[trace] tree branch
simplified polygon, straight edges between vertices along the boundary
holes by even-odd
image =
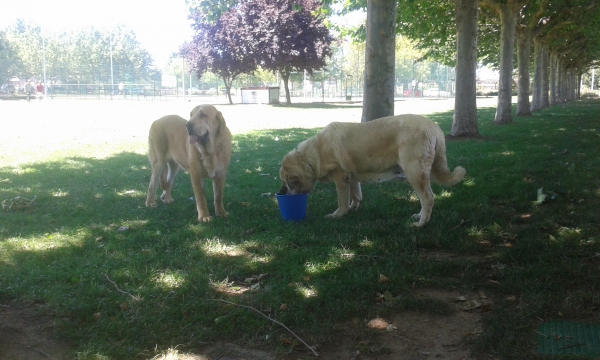
[[[206,299],[212,301],[218,301],[239,307],[246,308],[251,310],[255,312],[269,320],[281,326],[285,329],[310,350],[314,356],[318,357],[319,355],[314,349],[314,348],[310,346],[297,335],[290,329],[282,323],[277,321],[256,309],[250,306],[242,305],[220,299]]]

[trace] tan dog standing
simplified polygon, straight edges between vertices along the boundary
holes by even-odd
[[[207,222],[211,220],[203,187],[205,178],[212,179],[215,212],[217,216],[227,217],[228,215],[223,206],[223,193],[227,169],[229,164],[232,150],[232,136],[221,113],[213,105],[199,105],[192,109],[189,122],[177,115],[171,115],[165,116],[153,122],[149,132],[149,155],[152,171],[146,202],[146,207],[156,207],[156,189],[159,183],[163,191],[160,197],[163,202],[168,204],[174,201],[171,195],[171,191],[174,179],[181,167],[189,172],[198,211],[198,221]]]
[[[313,137],[302,142],[283,158],[280,176],[283,182],[280,193],[309,193],[313,191],[317,181],[335,183],[338,199],[338,209],[325,217],[339,218],[352,209],[357,209],[362,200],[361,182],[382,182],[404,175],[420,199],[421,209],[420,213],[414,215],[419,221],[413,225],[422,226],[429,222],[434,202],[434,195],[430,185],[430,179],[447,186],[451,186],[461,181],[466,173],[464,167],[456,167],[453,172],[449,171],[446,158],[445,137],[438,125],[425,117],[417,115],[401,115],[387,117],[364,123],[345,123],[335,122],[328,125]]]

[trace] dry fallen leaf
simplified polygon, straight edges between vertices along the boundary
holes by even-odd
[[[280,336],[280,340],[283,345],[289,346],[294,345],[294,342],[290,339],[285,336],[285,335],[281,335],[283,336]]]
[[[283,304],[280,306],[280,310],[283,311],[287,310],[287,306],[288,308],[287,304]]]
[[[93,314],[93,318],[97,320],[100,319],[101,315],[101,313],[99,312],[97,312]]]
[[[386,321],[380,318],[375,318],[368,322],[366,326],[369,328],[374,329],[383,330],[387,330],[387,329],[390,324]]]
[[[128,304],[125,302],[124,302],[120,304],[120,307],[122,311],[126,311],[128,308]]]
[[[461,305],[461,309],[467,311],[482,307],[483,304],[480,302],[476,300],[468,300]]]
[[[517,300],[516,296],[512,295],[505,298],[505,299],[509,301],[513,301],[513,302]]]
[[[384,275],[383,274],[379,274],[379,281],[380,283],[384,283],[389,282],[390,279]]]
[[[396,326],[392,324],[388,324],[388,326],[386,328],[387,331],[390,332],[394,330],[397,330],[397,327]]]

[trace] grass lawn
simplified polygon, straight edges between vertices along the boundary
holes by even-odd
[[[552,107],[506,126],[492,126],[495,109],[485,108],[479,110],[481,140],[447,141],[449,167],[462,166],[468,171],[464,181],[450,189],[433,185],[436,201],[430,222],[422,229],[411,227],[410,216],[421,208],[409,185],[400,181],[363,185],[364,200],[359,210],[333,222],[323,217],[336,209],[335,186],[321,183],[309,197],[307,219],[299,223],[282,221],[273,195],[279,188],[278,172],[282,156],[321,127],[306,126],[316,117],[324,123],[343,119],[356,120],[360,107],[325,107],[221,106],[227,121],[243,123],[251,111],[267,130],[234,132],[233,151],[225,192],[225,206],[231,217],[199,225],[188,174],[180,173],[174,184],[175,203],[148,210],[144,205],[150,172],[146,152],[146,135],[151,121],[163,115],[161,105],[149,104],[129,117],[122,116],[127,105],[96,112],[76,101],[10,105],[12,110],[32,105],[11,117],[3,116],[0,150],[0,200],[36,197],[31,207],[0,212],[0,304],[40,305],[55,318],[58,335],[74,345],[77,359],[115,359],[150,358],[175,347],[189,352],[208,342],[227,341],[286,354],[293,350],[287,330],[247,309],[226,302],[252,307],[284,324],[312,346],[336,343],[337,325],[355,318],[368,319],[415,310],[444,315],[450,310],[433,299],[414,296],[416,291],[430,289],[481,292],[494,301],[473,310],[483,313],[483,331],[471,340],[473,356],[507,359],[557,359],[536,353],[536,329],[543,321],[566,320],[600,324],[600,101],[585,100]],[[452,112],[429,115],[449,134]],[[278,128],[276,120],[287,116],[299,119],[293,128]],[[292,358],[309,358],[307,350],[297,346]],[[599,353],[582,353],[568,358],[598,358]],[[180,104],[179,115],[186,117],[192,105]],[[206,186],[207,198],[212,202],[212,186]],[[60,114],[59,107],[70,116],[47,115]]]

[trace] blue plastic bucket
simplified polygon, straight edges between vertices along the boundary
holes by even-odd
[[[298,221],[303,220],[306,216],[308,194],[288,194],[284,195],[280,194],[276,194],[276,196],[281,215],[285,221]]]

